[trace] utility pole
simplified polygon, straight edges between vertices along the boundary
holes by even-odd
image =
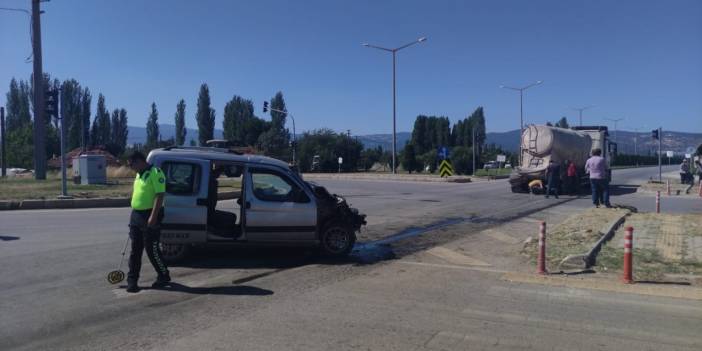
[[[396,54],[398,51],[413,45],[426,41],[428,39],[425,37],[421,37],[417,39],[417,40],[396,48],[387,48],[373,45],[366,43],[360,44],[363,46],[393,53],[392,54],[392,71],[393,75],[392,79],[393,111],[393,132],[392,155],[392,173],[395,174],[396,172]]]
[[[6,147],[5,126],[4,107],[0,107],[0,136],[1,142],[0,147],[1,157],[0,162],[1,160],[1,172],[0,177],[6,177],[6,166],[7,168],[6,159]]]
[[[661,153],[662,147],[662,137],[663,139],[662,132],[662,127],[659,127],[658,130],[658,154],[659,174],[659,182],[662,182],[662,157]]]
[[[574,108],[572,109],[579,112],[579,126],[581,126],[583,125],[582,120],[582,114],[584,110],[594,107],[592,106],[587,106],[579,108]]]
[[[617,133],[618,128],[617,127],[619,122],[625,119],[623,118],[619,118],[615,119],[605,118],[607,120],[614,122],[614,136],[615,142],[618,142]]]
[[[34,134],[34,156],[35,180],[46,180],[46,150],[45,146],[46,140],[46,119],[44,89],[44,83],[42,67],[42,48],[41,39],[40,10],[40,0],[32,0],[32,36],[33,58],[34,114]]]
[[[522,141],[524,129],[523,126],[523,92],[528,89],[532,87],[544,83],[540,80],[529,85],[522,87],[512,87],[501,85],[500,88],[518,91],[520,95],[520,131],[519,135],[520,155],[520,167],[522,162]]]

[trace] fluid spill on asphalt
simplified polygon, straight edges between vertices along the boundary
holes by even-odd
[[[373,241],[356,243],[352,251],[351,256],[356,259],[359,263],[366,264],[371,264],[379,261],[397,258],[391,244],[403,240],[418,236],[424,233],[465,222],[482,222],[478,217],[467,217],[465,218],[449,218],[421,227],[409,227],[395,234]]]

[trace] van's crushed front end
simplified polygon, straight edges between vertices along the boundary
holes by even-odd
[[[343,224],[353,232],[359,231],[362,226],[366,224],[366,215],[360,213],[358,209],[350,207],[345,198],[339,195],[329,193],[325,187],[312,182],[307,182],[313,190],[318,202],[318,213],[319,223],[322,228],[331,223]]]

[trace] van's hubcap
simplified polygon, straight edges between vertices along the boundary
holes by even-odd
[[[336,252],[340,252],[346,249],[349,244],[349,237],[348,232],[344,229],[340,227],[334,227],[327,230],[326,241],[326,245],[330,251]]]

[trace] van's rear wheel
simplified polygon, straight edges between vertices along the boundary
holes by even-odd
[[[348,228],[344,226],[332,224],[332,225],[326,227],[323,232],[321,238],[321,249],[323,254],[330,256],[345,256],[352,250],[356,240],[355,234]]]
[[[160,249],[164,260],[168,263],[173,263],[181,261],[185,259],[189,254],[192,248],[192,245],[182,244],[168,244],[160,243]]]

